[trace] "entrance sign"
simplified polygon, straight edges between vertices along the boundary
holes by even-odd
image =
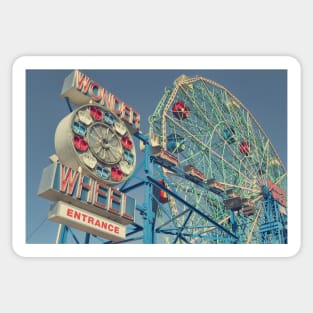
[[[48,214],[48,219],[51,221],[63,224],[83,231],[101,237],[114,241],[120,240],[124,240],[126,237],[126,226],[124,226],[102,217],[61,201],[59,201],[52,206]]]

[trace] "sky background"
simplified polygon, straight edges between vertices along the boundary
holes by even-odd
[[[209,70],[204,71],[178,70],[93,70],[79,69],[102,86],[140,112],[141,116],[141,130],[146,134],[149,128],[148,118],[154,111],[164,92],[164,87],[171,87],[175,79],[183,73],[189,76],[202,76],[215,81],[224,86],[239,99],[254,116],[270,139],[285,166],[287,167],[287,72],[282,70]],[[51,202],[37,196],[42,170],[50,164],[49,156],[55,153],[54,144],[54,134],[59,121],[69,114],[69,109],[64,98],[60,95],[64,80],[73,70],[27,70],[26,85],[27,90],[26,101],[26,148],[26,237],[28,243],[55,243],[58,224],[48,221],[47,216]],[[142,154],[139,150],[137,139],[137,165],[142,158]],[[141,195],[137,194],[137,202],[141,202]],[[73,109],[77,108],[73,104]]]

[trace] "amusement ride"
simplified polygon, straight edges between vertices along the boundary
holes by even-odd
[[[114,197],[120,197],[139,190],[143,195],[143,201],[135,204],[134,214],[119,211],[113,204],[108,213],[102,215],[125,226],[125,238],[104,237],[88,231],[83,231],[83,240],[79,239],[76,232],[82,232],[66,222],[60,223],[56,243],[115,244],[138,243],[153,244],[288,244],[287,201],[287,172],[274,146],[252,114],[239,99],[223,86],[216,82],[200,76],[192,77],[182,75],[177,78],[172,86],[165,88],[165,92],[149,119],[149,133],[145,134],[125,121],[129,117],[98,103],[91,98],[69,114],[58,125],[55,136],[56,156],[54,162],[59,162],[77,171],[78,175],[87,175],[116,189]],[[141,152],[144,156],[142,162],[136,165],[136,145],[140,147]],[[70,108],[71,97],[64,96]],[[100,88],[96,86],[93,91],[99,95]],[[89,181],[83,181],[83,185],[87,185]]]

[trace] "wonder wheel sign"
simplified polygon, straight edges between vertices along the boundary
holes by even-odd
[[[39,190],[39,195],[53,201],[58,201],[51,209],[49,213],[49,219],[110,240],[118,240],[125,239],[126,233],[126,225],[134,221],[135,200],[127,195],[111,187],[129,180],[136,166],[136,152],[132,134],[140,129],[140,114],[131,107],[80,71],[75,70],[65,79],[61,95],[79,107],[61,120],[55,132],[55,139],[56,161],[44,170]]]

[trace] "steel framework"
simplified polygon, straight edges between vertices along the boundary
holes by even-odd
[[[207,184],[199,181],[195,181],[194,178],[186,176],[181,168],[172,164],[164,163],[164,160],[151,154],[151,144],[149,137],[137,132],[134,136],[143,142],[145,147],[144,154],[144,161],[138,165],[132,178],[122,185],[120,190],[125,193],[139,189],[144,191],[144,200],[142,204],[138,204],[136,209],[143,220],[139,223],[134,223],[128,226],[127,236],[126,240],[115,242],[92,235],[88,233],[84,233],[83,239],[79,238],[75,230],[65,225],[60,225],[57,236],[56,243],[61,244],[65,244],[69,242],[69,235],[76,244],[88,244],[93,243],[112,244],[136,242],[147,244],[155,244],[160,242],[157,237],[166,238],[171,237],[172,241],[164,240],[168,243],[195,243],[203,241],[208,242],[212,242],[221,244],[226,243],[245,243],[242,236],[245,232],[245,228],[252,221],[246,218],[239,225],[236,217],[236,213],[230,210],[229,215],[225,217],[223,221],[217,221],[211,216],[202,212],[202,210],[189,203],[178,194],[162,184],[157,180],[160,178],[166,179],[162,173],[165,169],[179,175],[185,175],[185,180],[209,192],[212,192]],[[287,243],[287,220],[286,215],[282,215],[280,211],[278,202],[273,198],[272,193],[264,187],[262,205],[257,214],[257,219],[260,215],[260,225],[258,230],[253,235],[257,239],[253,241],[262,244],[283,243]],[[166,212],[163,205],[157,197],[155,190],[162,190],[171,197],[178,203],[182,204],[186,209],[175,216],[167,215],[168,219],[162,224],[157,225],[157,215]],[[201,219],[203,225],[196,225],[190,226],[188,223],[193,215]],[[143,167],[144,175],[137,175]],[[226,195],[221,195],[222,198],[226,198]],[[251,237],[247,242],[251,242]]]
[[[134,134],[143,150],[144,160],[136,168],[131,178],[118,189],[125,193],[139,191],[144,195],[142,203],[136,205],[137,217],[134,223],[127,226],[126,240],[114,242],[85,233],[83,239],[78,238],[70,227],[60,225],[56,242],[61,244],[69,242],[69,234],[75,243],[101,243],[106,244],[133,243],[156,244],[154,243],[243,244],[255,243],[262,244],[287,244],[287,209],[283,199],[277,196],[277,192],[269,187],[269,183],[286,192],[287,174],[277,153],[262,128],[241,102],[224,87],[210,80],[200,77],[190,78],[184,75],[176,80],[173,88],[167,88],[149,121],[150,125],[149,135],[145,135],[140,132]]]

